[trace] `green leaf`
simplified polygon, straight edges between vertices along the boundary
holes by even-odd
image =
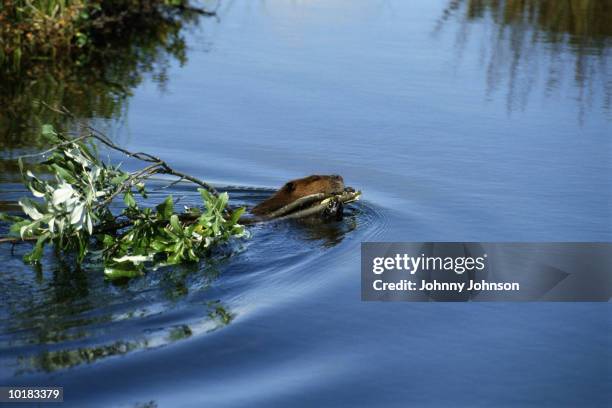
[[[76,178],[72,175],[72,173],[65,168],[55,163],[51,164],[51,166],[53,169],[56,175],[66,182],[71,184],[75,184],[77,182]]]
[[[181,263],[183,259],[181,254],[177,253],[178,254],[174,254],[168,257],[167,262],[166,260],[165,265],[172,265],[179,264]]]
[[[42,126],[42,130],[41,132],[44,137],[56,137],[57,135],[56,131],[54,129],[53,125],[49,124],[45,124],[43,125]]]
[[[145,185],[143,182],[140,182],[135,185],[135,186],[140,195],[145,199],[149,197],[148,196],[146,192]]]
[[[110,179],[110,183],[111,183],[114,185],[119,185],[126,181],[129,177],[129,174],[125,173],[120,173],[120,174]]]
[[[214,199],[214,198],[210,192],[205,189],[201,188],[198,188],[199,193],[200,192],[202,199],[205,205],[206,204]]]
[[[136,202],[133,195],[131,191],[127,191],[124,196],[124,203],[129,207],[134,207],[136,206]]]
[[[226,206],[229,200],[229,196],[227,192],[226,192],[219,194],[216,204],[216,208],[220,211],[222,211]]]
[[[0,221],[12,222],[13,223],[20,222],[24,220],[22,217],[11,215],[1,212],[0,213]]]
[[[32,220],[24,220],[16,222],[10,227],[9,233],[10,231],[10,235],[16,236],[20,236],[20,232],[22,227],[29,225],[30,225],[31,221]]]
[[[132,278],[144,275],[143,272],[140,268],[135,267],[132,263],[127,262],[125,263],[116,264],[109,266],[105,266],[104,271],[105,277],[111,280],[123,278]]]
[[[150,247],[154,250],[158,252],[160,252],[165,251],[168,245],[168,243],[164,241],[158,239],[151,242]]]
[[[170,195],[160,204],[156,207],[159,218],[163,220],[170,220],[170,217],[173,215],[174,211],[173,197]]]
[[[106,234],[103,237],[102,242],[105,247],[110,247],[114,245],[116,240],[115,239],[115,238],[110,235]]]
[[[182,228],[178,217],[176,214],[173,214],[170,218],[170,223],[173,229],[176,233],[178,233],[182,232]]]
[[[244,213],[245,212],[245,208],[244,207],[240,207],[240,208],[234,210],[231,215],[230,219],[228,221],[230,225],[233,225],[238,223],[240,218]]]
[[[46,241],[49,237],[49,234],[44,234],[38,238],[35,245],[33,249],[30,253],[25,254],[23,258],[24,262],[31,264],[35,264],[39,263],[44,251],[44,246]]]

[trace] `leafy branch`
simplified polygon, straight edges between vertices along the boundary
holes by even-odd
[[[0,213],[0,220],[12,222],[8,237],[0,238],[0,242],[36,241],[32,250],[23,257],[26,263],[40,263],[46,245],[50,243],[59,251],[74,253],[79,264],[83,263],[88,255],[91,261],[103,264],[105,275],[110,278],[133,277],[143,274],[146,265],[161,266],[199,260],[212,247],[229,239],[246,235],[246,231],[239,221],[244,209],[228,211],[228,193],[219,194],[209,183],[171,168],[164,160],[146,153],[129,151],[115,144],[103,134],[90,127],[85,128],[86,134],[74,138],[58,133],[49,125],[43,125],[42,132],[44,137],[56,143],[52,147],[42,152],[20,158],[19,165],[26,185],[36,199],[22,198],[19,203],[26,217]],[[182,213],[176,213],[171,195],[154,208],[140,207],[135,198],[136,193],[147,199],[146,181],[155,174],[171,175],[198,185],[204,208],[188,208]],[[101,161],[98,154],[98,144],[148,164],[142,169],[132,172],[123,171],[119,166]],[[43,157],[42,165],[52,177],[36,175],[25,169],[22,158]],[[110,207],[121,195],[126,206],[118,215],[112,212]]]

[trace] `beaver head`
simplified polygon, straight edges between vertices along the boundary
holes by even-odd
[[[290,181],[288,182],[273,195],[252,209],[251,212],[256,215],[266,215],[293,202],[298,199],[306,196],[319,193],[334,194],[343,192],[344,188],[343,177],[336,175],[312,175],[307,177]]]

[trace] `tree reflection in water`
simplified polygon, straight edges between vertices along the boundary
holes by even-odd
[[[41,124],[52,123],[55,128],[66,130],[72,124],[70,119],[47,108],[44,104],[58,107],[65,106],[80,121],[87,121],[94,118],[117,119],[122,116],[133,88],[139,85],[145,77],[151,77],[162,89],[168,79],[167,70],[173,60],[182,65],[187,62],[187,48],[184,33],[185,29],[196,27],[206,16],[187,10],[179,14],[157,15],[155,21],[143,21],[138,25],[133,25],[119,33],[110,32],[95,40],[100,44],[87,55],[74,59],[69,56],[52,60],[32,61],[17,70],[12,70],[0,65],[3,79],[0,84],[0,144],[3,148],[3,154],[0,158],[0,181],[15,181],[19,179],[15,157],[27,151],[39,149],[47,144],[40,134]]]
[[[465,49],[471,38],[482,38],[481,51],[486,70],[486,84],[488,97],[505,88],[508,111],[525,108],[532,90],[537,88],[540,70],[545,70],[544,84],[540,84],[547,96],[565,97],[563,90],[570,80],[575,84],[576,94],[572,95],[577,101],[581,122],[588,110],[601,107],[608,116],[611,112],[612,84],[609,75],[610,50],[612,43],[612,2],[597,0],[452,0],[444,11],[436,30],[443,30],[446,22],[455,19],[461,19],[461,27],[457,37],[460,49]],[[485,28],[484,36],[473,33],[475,23]]]

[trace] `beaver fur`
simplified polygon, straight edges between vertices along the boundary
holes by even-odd
[[[338,175],[312,175],[304,178],[289,181],[270,197],[259,204],[252,209],[251,213],[258,216],[264,216],[289,204],[300,198],[317,193],[334,194],[342,193],[344,189],[344,182],[342,177]]]

